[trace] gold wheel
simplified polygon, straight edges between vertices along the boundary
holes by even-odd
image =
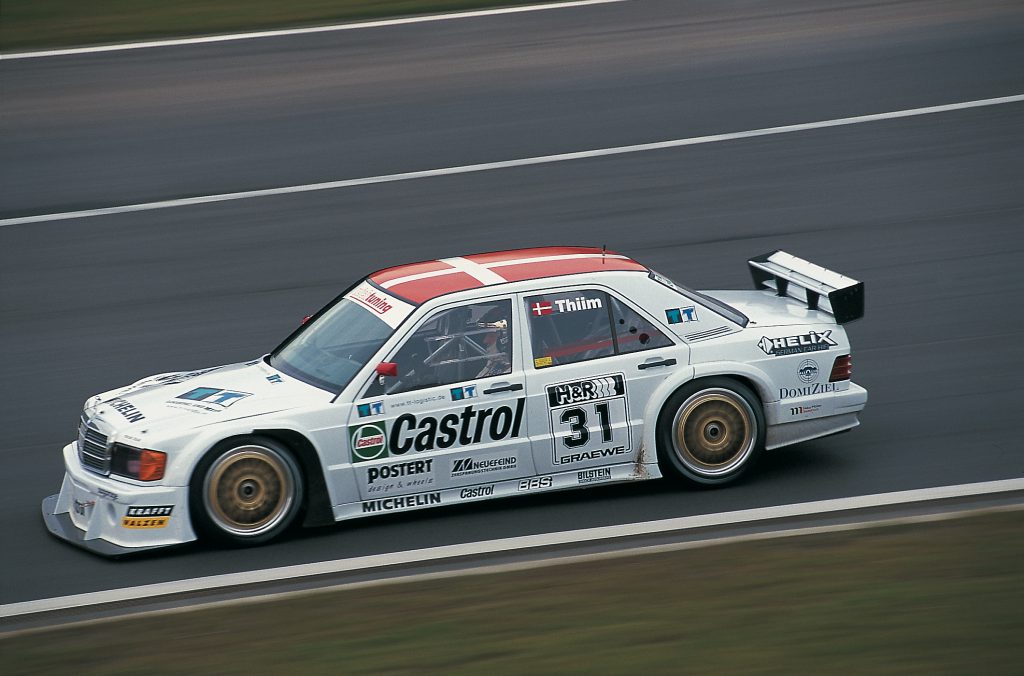
[[[709,388],[693,394],[678,409],[673,422],[672,435],[673,448],[677,457],[688,470],[702,477],[711,479],[728,474],[743,464],[753,451],[757,440],[756,417],[750,405],[743,397],[726,388]]]
[[[203,493],[207,514],[216,526],[230,534],[243,537],[254,537],[272,530],[290,515],[296,499],[296,468],[292,462],[273,449],[256,445],[247,445],[230,450],[216,459],[206,474]]]

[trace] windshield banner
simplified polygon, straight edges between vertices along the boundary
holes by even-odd
[[[348,293],[345,297],[359,304],[379,317],[393,329],[398,327],[405,318],[409,316],[416,307],[377,288],[365,281]]]

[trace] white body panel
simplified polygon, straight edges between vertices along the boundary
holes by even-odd
[[[194,372],[156,376],[90,399],[83,413],[110,442],[164,451],[169,458],[164,479],[150,483],[103,475],[81,465],[77,441],[64,448],[66,476],[52,515],[69,517],[84,546],[97,539],[127,550],[186,542],[195,538],[188,511],[189,486],[197,463],[216,443],[230,437],[287,430],[305,438],[314,451],[334,519],[604,483],[660,478],[655,424],[667,399],[684,384],[703,377],[730,376],[746,382],[760,397],[767,426],[767,449],[852,428],[867,400],[866,391],[848,381],[828,382],[835,357],[851,353],[846,333],[827,313],[811,310],[794,300],[759,291],[695,293],[671,288],[637,272],[608,272],[517,282],[448,294],[402,310],[407,317],[339,394],[306,384],[271,367],[264,359]],[[367,395],[378,362],[386,361],[423,322],[441,308],[496,298],[512,301],[512,373],[451,383],[400,394]],[[672,341],[671,345],[543,368],[534,364],[526,299],[535,293],[599,290],[628,305]],[[139,528],[123,526],[129,507],[173,507],[165,524]],[[745,326],[713,300],[725,302],[749,318]]]

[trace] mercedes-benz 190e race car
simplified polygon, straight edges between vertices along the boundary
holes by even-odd
[[[43,500],[44,520],[53,534],[92,551],[114,555],[206,538],[239,545],[268,542],[298,520],[310,524],[514,495],[671,476],[702,484],[724,484],[744,474],[762,451],[854,428],[867,391],[851,382],[851,348],[842,324],[863,315],[863,284],[780,251],[749,260],[755,291],[693,291],[622,255],[594,248],[557,247],[487,253],[398,266],[373,273],[310,318],[269,355],[245,363],[153,376],[86,401],[77,439],[63,449],[66,471],[60,493]]]

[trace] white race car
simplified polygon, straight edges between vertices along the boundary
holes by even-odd
[[[529,493],[672,476],[702,484],[725,484],[748,471],[761,451],[852,429],[867,401],[867,391],[851,382],[851,350],[843,324],[863,315],[863,284],[780,251],[750,260],[755,291],[693,291],[620,254],[592,248],[558,247],[488,253],[404,265],[374,272],[310,318],[269,355],[245,363],[154,376],[87,400],[76,441],[63,448],[66,472],[60,493],[43,500],[42,512],[51,533],[100,554],[117,555],[204,538],[235,544],[267,542],[295,523],[322,524],[344,519]]]

